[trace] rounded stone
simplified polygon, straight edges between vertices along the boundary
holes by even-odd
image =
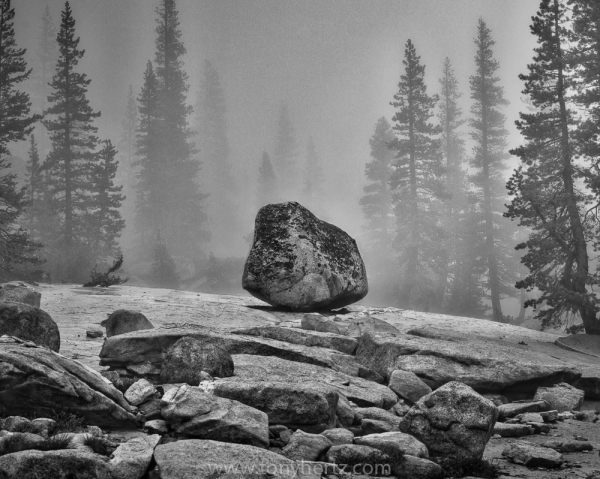
[[[33,341],[38,345],[46,347],[58,353],[60,349],[60,335],[58,327],[50,315],[39,308],[18,302],[6,302],[0,304],[0,335],[4,335],[13,336],[23,340]]]
[[[107,338],[114,336],[123,334],[134,331],[150,329],[154,329],[153,325],[141,312],[121,309],[115,311],[105,320],[99,323],[106,328],[106,334]]]

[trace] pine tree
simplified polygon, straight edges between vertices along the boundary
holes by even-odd
[[[181,56],[185,54],[186,50],[181,40],[181,32],[179,28],[178,12],[174,0],[162,0],[157,10],[156,75],[158,86],[158,100],[162,131],[160,174],[165,188],[160,194],[165,201],[158,204],[158,220],[163,239],[169,250],[175,255],[195,258],[200,252],[201,242],[208,240],[209,234],[203,228],[205,221],[205,214],[201,203],[206,196],[200,193],[197,183],[199,163],[192,155],[196,152],[190,140],[192,132],[188,127],[188,117],[192,112],[192,108],[186,105],[186,97],[189,87]]]
[[[27,227],[30,233],[36,236],[36,221],[39,215],[38,211],[40,207],[40,202],[42,199],[42,189],[41,164],[37,144],[35,140],[35,136],[31,133],[30,138],[30,147],[28,151],[27,173],[26,182],[26,191],[25,198],[27,205],[25,215]]]
[[[69,2],[65,2],[58,39],[60,55],[51,84],[53,92],[48,98],[50,106],[46,112],[47,117],[43,122],[50,134],[52,145],[52,150],[46,159],[45,166],[49,172],[51,193],[56,200],[57,220],[60,224],[60,238],[56,239],[60,246],[62,257],[56,259],[56,272],[59,278],[80,281],[82,272],[87,272],[89,265],[94,260],[86,249],[88,232],[85,227],[84,214],[90,187],[88,176],[90,172],[90,163],[96,159],[95,151],[98,141],[96,135],[97,129],[91,122],[100,116],[100,112],[94,112],[87,98],[87,91],[90,81],[85,74],[74,71],[85,52],[77,48],[80,40],[75,37],[75,22]]]
[[[528,95],[537,111],[532,113],[521,113],[517,125],[525,140],[523,145],[510,152],[520,158],[522,165],[514,172],[507,186],[514,197],[506,214],[512,218],[520,218],[520,224],[531,229],[528,239],[517,247],[527,250],[522,260],[529,270],[529,275],[516,286],[529,290],[536,288],[543,293],[539,298],[530,300],[526,303],[539,308],[536,315],[544,325],[568,323],[570,319],[581,318],[587,334],[600,334],[600,322],[597,318],[598,301],[589,286],[597,283],[597,279],[589,272],[588,244],[597,238],[594,221],[586,212],[591,199],[580,184],[587,165],[574,161],[577,152],[572,129],[576,122],[572,103],[574,85],[568,67],[567,39],[565,35],[565,6],[557,0],[542,0],[537,15],[532,19],[531,32],[539,39],[533,62],[528,66],[529,74],[519,76],[525,83],[524,94]]]
[[[161,239],[160,231],[158,231],[156,236],[153,254],[153,262],[151,272],[151,280],[156,287],[169,288],[176,288],[180,282],[176,272],[176,265],[166,246]]]
[[[397,136],[393,144],[397,152],[392,181],[397,222],[397,233],[394,246],[399,250],[402,282],[400,286],[399,306],[428,309],[431,303],[434,276],[439,272],[442,253],[440,246],[443,237],[439,219],[440,213],[435,200],[441,198],[443,194],[441,159],[439,153],[440,141],[436,138],[441,132],[441,128],[430,123],[438,97],[428,95],[424,80],[425,66],[421,65],[414,46],[410,40],[406,44],[404,61],[405,73],[401,76],[398,93],[394,97],[395,101],[391,103],[397,110],[393,118],[395,131]]]
[[[322,207],[323,195],[322,187],[323,179],[323,170],[321,165],[321,161],[318,154],[312,137],[310,137],[307,146],[306,161],[304,174],[303,199],[306,207],[317,214]]]
[[[259,170],[257,190],[256,196],[257,210],[268,204],[275,203],[278,201],[277,179],[271,162],[268,153],[264,152],[261,164]]]
[[[285,196],[281,199],[285,201],[292,201],[300,191],[299,176],[299,170],[297,162],[297,149],[298,149],[295,129],[291,121],[287,105],[282,104],[279,111],[277,135],[274,153],[274,166],[277,176],[280,193]]]
[[[18,48],[15,41],[14,20],[15,12],[9,0],[0,0],[0,280],[8,279],[19,273],[22,265],[40,263],[35,251],[41,246],[32,240],[27,232],[19,226],[18,220],[25,206],[25,189],[18,189],[16,176],[9,171],[11,166],[6,157],[10,155],[8,143],[24,140],[31,132],[33,123],[39,119],[38,115],[30,115],[31,104],[28,94],[17,89],[17,85],[27,80],[30,74],[24,59],[25,49]]]
[[[504,99],[503,88],[499,84],[499,79],[495,74],[499,67],[498,63],[493,57],[492,47],[495,44],[483,19],[479,19],[476,41],[477,52],[475,56],[476,74],[470,77],[471,97],[474,103],[471,109],[471,136],[475,143],[471,165],[474,171],[471,180],[476,187],[478,202],[483,215],[483,225],[485,233],[485,250],[484,255],[487,265],[488,288],[491,301],[493,320],[504,321],[500,301],[502,294],[509,292],[512,278],[509,273],[509,262],[514,253],[507,248],[510,235],[504,234],[511,225],[502,218],[506,199],[505,180],[502,172],[507,168],[504,160],[508,158],[506,138],[509,132],[505,129],[505,117],[499,109],[509,103]]]
[[[46,109],[46,101],[51,92],[48,84],[52,78],[58,58],[59,53],[58,44],[56,40],[57,34],[50,11],[49,6],[46,4],[42,18],[42,22],[37,51],[37,62],[35,66],[33,82],[37,107],[41,113]]]
[[[104,140],[102,149],[98,153],[98,160],[93,163],[90,168],[90,195],[87,199],[86,218],[89,240],[89,244],[93,257],[101,264],[109,264],[109,258],[117,258],[121,254],[116,241],[121,231],[124,227],[124,221],[121,216],[119,209],[124,198],[121,192],[124,187],[115,185],[115,180],[118,164],[115,157],[117,152],[110,140]]]
[[[229,144],[227,136],[227,111],[224,92],[219,75],[211,63],[207,60],[204,64],[203,76],[196,106],[197,140],[202,166],[199,177],[202,189],[208,196],[206,203],[206,208],[208,223],[212,238],[211,248],[218,253],[225,255],[234,250],[238,242],[239,220],[238,216],[239,200],[237,196],[238,189],[232,173]]]

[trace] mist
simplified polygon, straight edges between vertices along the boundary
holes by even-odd
[[[445,58],[450,58],[462,97],[458,100],[466,119],[470,114],[469,76],[474,75],[478,19],[484,19],[495,43],[492,50],[499,65],[497,73],[509,104],[501,110],[506,117],[507,151],[523,143],[514,123],[527,106],[522,99],[523,83],[518,77],[531,61],[537,41],[528,28],[539,1],[423,0],[343,0],[283,2],[279,0],[176,0],[182,41],[187,51],[182,57],[189,87],[185,102],[195,110],[188,117],[197,158],[204,162],[200,175],[200,192],[210,195],[203,202],[209,238],[201,243],[200,260],[176,265],[181,276],[191,268],[209,268],[212,253],[226,287],[207,286],[205,275],[189,273],[191,280],[180,287],[215,292],[241,293],[241,268],[248,251],[258,206],[259,173],[266,152],[273,163],[277,158],[283,110],[296,146],[291,154],[298,181],[287,186],[290,176],[279,177],[272,201],[298,201],[324,220],[335,224],[356,239],[370,277],[391,278],[401,273],[393,257],[385,266],[369,259],[369,233],[359,200],[365,195],[365,167],[372,159],[369,141],[381,116],[392,122],[395,110],[391,104],[404,68],[402,61],[406,42],[411,39],[425,68],[425,81],[429,94],[439,94]],[[123,128],[130,86],[136,100],[140,96],[147,62],[155,60],[158,0],[71,0],[71,6],[84,55],[77,68],[91,80],[88,92],[89,104],[102,115],[94,121],[100,138],[111,139],[117,148],[120,165],[116,181],[126,182]],[[206,157],[214,146],[204,142],[202,117],[206,113],[207,61],[217,77],[223,101],[222,118],[229,172],[212,171]],[[27,49],[26,60],[34,70],[44,9],[48,5],[55,28],[59,27],[64,1],[17,0],[12,2],[16,11],[15,26],[17,45]],[[135,190],[129,185],[121,211],[126,223],[119,242],[125,258],[124,270],[134,284],[144,284],[149,264],[136,258],[136,241],[133,232]],[[387,296],[374,288],[382,285],[375,280],[364,304],[394,306],[394,293]],[[322,173],[307,188],[305,175],[307,160],[317,164]],[[504,313],[515,316],[519,310],[518,294],[503,299]],[[28,144],[22,142],[11,145],[12,155],[26,161]],[[474,147],[467,124],[462,127],[467,157]],[[507,160],[506,180],[519,162],[514,157]],[[40,150],[42,158],[48,153],[49,145],[41,141]],[[42,108],[32,91],[34,112]],[[44,138],[43,126],[37,126],[35,135]]]

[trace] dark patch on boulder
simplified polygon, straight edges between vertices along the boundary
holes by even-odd
[[[151,329],[155,329],[152,324],[141,312],[121,309],[115,311],[105,320],[99,323],[106,328],[106,334],[107,338],[118,335],[134,331]]]

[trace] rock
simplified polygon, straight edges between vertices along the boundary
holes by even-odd
[[[135,427],[137,422],[133,414],[134,410],[124,398],[122,393],[105,380],[100,374],[77,361],[72,360],[44,348],[32,348],[16,343],[1,342],[0,347],[0,401],[6,414],[21,415],[35,414],[41,416],[48,415],[57,410],[76,414],[85,417],[89,423],[104,427]]]
[[[425,458],[429,457],[427,447],[422,443],[412,436],[401,432],[387,432],[379,434],[372,434],[354,438],[354,444],[362,445],[372,447],[380,450],[392,458],[401,456],[405,454],[417,457]]]
[[[296,329],[274,326],[263,326],[246,329],[233,331],[237,334],[256,336],[287,342],[304,346],[318,346],[339,351],[346,354],[352,355],[356,350],[358,343],[356,339],[340,335],[327,332],[308,331],[300,329]]]
[[[532,427],[525,424],[514,424],[502,423],[498,422],[494,425],[493,434],[497,434],[502,437],[520,437],[529,435],[533,434],[534,431]]]
[[[574,419],[575,415],[569,411],[564,411],[566,412],[559,412],[557,415],[558,422],[559,421],[563,421],[567,420]]]
[[[581,374],[580,370],[567,366],[562,362],[544,354],[518,348],[510,343],[427,327],[394,336],[388,335],[376,335],[368,333],[360,337],[356,357],[358,362],[387,378],[396,369],[412,372],[433,389],[452,381],[459,381],[482,393],[513,392],[532,394],[538,386],[564,381],[573,383]]]
[[[557,440],[544,442],[541,446],[551,448],[557,451],[565,453],[571,453],[575,452],[590,451],[594,449],[591,443],[587,441],[569,440],[563,441]]]
[[[540,412],[540,415],[545,423],[555,423],[558,419],[558,412],[557,410],[554,410],[550,411]]]
[[[375,420],[383,422],[389,424],[392,429],[398,430],[400,424],[402,419],[396,415],[382,409],[374,407],[369,407],[367,408],[355,408],[355,413],[358,421],[371,420]]]
[[[444,477],[444,471],[441,466],[427,459],[410,455],[405,455],[399,463],[394,464],[393,471],[396,477],[400,478],[421,479],[438,479]]]
[[[24,303],[12,302],[4,302],[0,304],[0,335],[14,336],[20,339],[25,340],[32,341],[38,345],[43,346],[57,352],[60,350],[60,333],[57,325],[47,313],[36,307]]]
[[[131,439],[125,443],[119,445],[112,455],[112,458],[109,463],[114,479],[140,479],[144,476],[152,458],[155,448],[160,440],[161,436],[157,434],[148,436],[138,437]]]
[[[144,425],[144,429],[151,433],[164,434],[168,433],[168,423],[161,419],[156,419],[154,420],[146,421]]]
[[[499,412],[490,400],[485,399],[468,386],[459,382],[451,382],[441,387],[419,400],[404,417],[399,427],[402,431],[415,437],[428,448],[430,456],[434,457],[450,458],[460,464],[481,459],[486,445],[491,435]]]
[[[498,415],[498,420],[502,421],[527,412],[539,412],[548,411],[551,409],[549,404],[546,401],[543,400],[539,401],[530,401],[510,403],[498,407],[499,417]]]
[[[26,418],[19,416],[10,416],[3,420],[2,430],[3,429],[10,432],[32,432],[30,429],[32,428],[30,420]]]
[[[338,323],[333,320],[333,318],[323,316],[317,313],[310,313],[304,315],[301,321],[301,327],[303,330],[314,331],[324,333],[328,333],[345,336],[347,332],[347,326]]]
[[[328,316],[324,316],[318,313],[310,313],[304,315],[301,321],[301,328],[305,330],[311,330],[321,332],[329,332],[354,338],[358,338],[367,333],[380,334],[384,333],[394,335],[400,334],[399,330],[392,325],[381,319],[361,313],[355,316],[336,315],[335,317]]]
[[[100,323],[100,325],[106,328],[106,334],[107,338],[135,331],[142,330],[155,329],[152,324],[141,312],[121,309],[115,311],[105,320]]]
[[[527,424],[528,426],[533,428],[535,434],[539,434],[544,433],[546,434],[550,432],[550,425],[542,422],[528,422]]]
[[[388,387],[399,396],[413,403],[417,401],[422,397],[428,394],[433,390],[413,373],[409,371],[398,370],[394,370],[389,377]]]
[[[36,418],[31,421],[33,425],[41,431],[41,435],[45,437],[51,434],[54,430],[56,426],[56,422],[52,419],[48,418]]]
[[[393,432],[398,430],[398,428],[385,421],[370,419],[363,419],[360,424],[361,435],[369,435],[382,433]]]
[[[157,391],[155,387],[145,379],[140,379],[134,383],[129,387],[125,393],[124,397],[129,403],[136,406],[142,403],[155,395]]]
[[[267,448],[269,444],[268,418],[265,413],[236,401],[218,397],[203,392],[200,388],[185,385],[177,389],[170,390],[163,398],[162,416],[173,428],[175,432],[201,439],[207,439],[253,445],[257,447]]]
[[[536,423],[540,423],[544,422],[542,415],[538,413],[530,412],[526,412],[528,413],[523,413],[519,418],[520,422],[525,424],[528,423],[534,422]]]
[[[352,444],[354,440],[354,436],[352,432],[344,428],[335,428],[333,429],[325,430],[320,434],[325,437],[335,446],[337,445]]]
[[[336,417],[340,425],[344,427],[350,427],[354,425],[356,416],[355,412],[347,398],[343,394],[339,394],[338,400],[338,404],[336,410]]]
[[[403,400],[401,400],[393,406],[388,411],[388,412],[393,413],[400,417],[402,417],[410,410],[410,406],[406,405]]]
[[[214,395],[221,397],[234,400],[266,413],[270,424],[281,424],[294,429],[301,429],[307,432],[318,433],[335,426],[336,412],[338,401],[338,393],[336,389],[318,382],[303,381],[289,382],[239,381],[215,381]]]
[[[310,434],[299,430],[293,433],[287,445],[283,450],[283,454],[290,459],[300,461],[315,461],[333,445],[331,441],[324,436],[319,434]]]
[[[275,356],[286,360],[326,367],[349,375],[383,382],[382,378],[372,370],[357,363],[355,357],[335,351],[315,346],[309,347],[253,336],[222,333],[201,326],[193,327],[176,327],[136,331],[108,338],[104,343],[100,355],[100,365],[115,368],[129,368],[134,365],[148,362],[160,369],[164,353],[170,346],[183,337],[189,336],[202,341],[207,341],[226,350],[233,355],[245,354],[265,356]]]
[[[36,450],[28,450],[5,455],[0,458],[0,479],[24,478],[33,479],[74,478],[81,479],[116,479],[111,470],[108,458],[100,455],[76,449],[67,449],[43,452]]]
[[[125,393],[130,386],[135,382],[135,379],[125,376],[121,376],[118,372],[110,370],[104,370],[100,372],[101,376],[108,380],[113,386],[123,393]]]
[[[366,270],[355,241],[342,230],[317,218],[305,208],[294,201],[261,207],[256,217],[253,244],[245,265],[242,282],[242,287],[256,297],[274,306],[288,308],[295,311],[314,311],[322,309],[336,309],[355,302],[366,296],[368,289]]]
[[[0,455],[2,455],[35,448],[44,442],[44,438],[40,435],[29,432],[14,432],[12,433],[8,433],[4,436],[0,437]]]
[[[161,401],[158,397],[154,397],[144,402],[138,406],[139,413],[143,415],[146,421],[154,419],[160,419],[161,417],[160,413],[161,409]]]
[[[0,302],[15,302],[27,304],[36,308],[40,308],[41,302],[41,294],[28,284],[20,281],[14,281],[0,284]]]
[[[352,444],[354,445],[346,445],[332,446],[326,454],[327,461],[336,464],[347,466],[352,470],[352,473],[361,473],[376,476],[385,476],[390,475],[391,469],[390,463],[395,458],[391,458],[386,454],[377,449],[367,446]]]
[[[159,445],[155,448],[154,457],[160,471],[160,479],[251,479],[297,479],[297,466],[296,462],[276,453],[247,445],[226,443],[209,440],[186,440]]]
[[[327,368],[315,365],[290,361],[276,357],[241,354],[232,356],[236,367],[236,376],[226,380],[235,381],[241,378],[254,381],[277,381],[281,382],[296,381],[317,381],[336,388],[342,394],[357,405],[368,407],[373,406],[387,409],[396,403],[397,399],[395,393],[385,386],[365,379],[352,376]]]
[[[555,409],[559,412],[578,410],[583,403],[584,397],[584,391],[578,389],[566,383],[561,383],[551,387],[539,387],[534,397],[534,400],[544,400],[549,404],[552,409]]]
[[[160,379],[162,383],[182,382],[196,387],[202,379],[202,372],[221,378],[232,376],[234,372],[234,362],[229,352],[219,346],[208,341],[201,341],[191,337],[182,337],[166,350],[160,372]]]
[[[561,454],[551,449],[545,447],[541,447],[524,441],[515,441],[503,450],[502,455],[506,457],[512,462],[530,467],[556,468],[560,467],[563,462],[563,458]]]
[[[89,338],[99,338],[103,337],[103,332],[99,330],[87,330],[86,332],[86,336]]]
[[[508,399],[504,396],[499,394],[482,394],[482,396],[491,401],[497,406],[500,406],[508,403]]]

